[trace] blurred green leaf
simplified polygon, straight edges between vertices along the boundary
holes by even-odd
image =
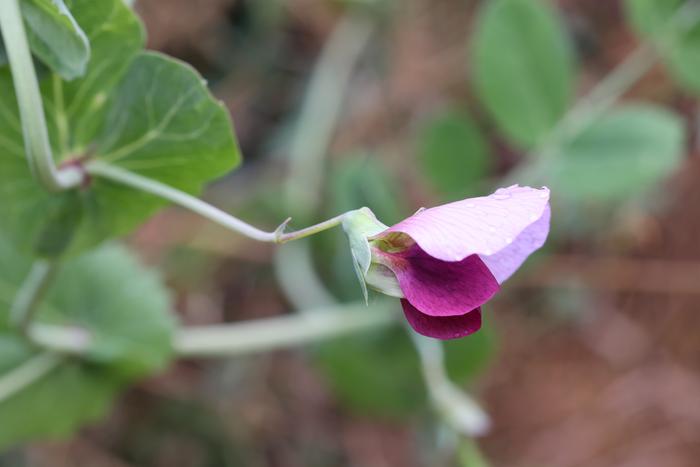
[[[471,381],[486,368],[494,355],[497,347],[497,337],[493,328],[490,324],[490,320],[485,316],[483,322],[482,327],[479,331],[464,338],[445,341],[443,343],[445,354],[445,364],[448,374],[453,381],[460,383]],[[487,316],[487,311],[483,314]]]
[[[417,357],[410,340],[402,328],[388,330],[375,332],[369,335],[348,337],[331,341],[319,346],[315,355],[317,363],[341,402],[348,408],[359,413],[387,417],[411,416],[425,405],[425,390]]]
[[[404,207],[400,201],[400,193],[397,183],[382,162],[379,155],[359,153],[345,158],[333,170],[329,184],[331,191],[333,211],[335,214],[352,210],[365,206],[370,208],[381,222],[389,225],[399,221],[404,213]]]
[[[628,18],[639,34],[652,40],[661,54],[670,72],[680,84],[697,93],[700,93],[700,5],[693,5],[693,1],[673,0],[626,0],[625,5]]]
[[[490,467],[490,464],[480,449],[476,441],[468,438],[465,438],[460,440],[457,450],[457,458],[461,467]]]
[[[209,92],[200,76],[188,65],[156,53],[138,52],[143,43],[141,26],[132,12],[119,0],[106,0],[96,5],[86,0],[75,0],[73,5],[77,20],[83,25],[93,44],[93,55],[86,77],[66,83],[56,75],[47,76],[41,83],[46,106],[52,148],[59,164],[95,159],[111,163],[191,193],[199,192],[205,183],[227,172],[239,162],[239,155],[228,112]],[[127,233],[165,204],[162,200],[126,187],[99,179],[92,179],[88,185],[72,193],[49,194],[33,179],[25,160],[19,119],[9,71],[0,72],[0,88],[8,90],[0,96],[0,170],[0,212],[13,238],[28,249],[45,254],[58,253],[53,235],[76,251],[94,245],[107,238]],[[59,212],[60,216],[47,217],[48,212]]]
[[[627,17],[638,31],[648,35],[654,36],[663,33],[670,26],[669,22],[672,18],[674,14],[685,1],[681,0],[625,0],[624,3]]]
[[[0,67],[6,65],[7,63],[7,56],[3,40],[1,34],[0,37]]]
[[[37,55],[41,60],[64,79],[71,80],[85,73],[90,54],[90,44],[88,38],[72,15],[64,0],[21,0],[22,15],[27,26],[28,40],[33,53]],[[73,3],[69,0],[67,4]]]
[[[425,384],[415,348],[403,329],[394,328],[375,332],[369,335],[343,338],[319,345],[315,354],[317,364],[342,403],[351,410],[364,414],[389,417],[402,417],[414,415],[425,406],[426,398]],[[472,380],[485,368],[495,350],[495,340],[493,330],[486,325],[482,330],[465,338],[444,342],[446,367],[449,375],[455,382],[462,383]]]
[[[62,264],[44,303],[39,308],[36,319],[39,323],[63,325],[85,329],[91,337],[92,346],[86,356],[95,362],[112,364],[129,374],[139,375],[161,369],[170,361],[172,335],[175,323],[170,313],[171,305],[169,294],[157,274],[142,267],[130,252],[122,246],[111,244]],[[18,254],[8,242],[0,236],[0,324],[0,330],[7,327],[7,313],[17,291],[30,270],[31,260]]]
[[[0,401],[0,450],[27,441],[39,438],[52,438],[68,436],[81,426],[101,418],[108,410],[114,397],[122,387],[123,381],[105,369],[70,359],[65,359],[59,366],[40,379],[7,399]],[[5,334],[0,334],[0,378],[8,372],[18,367],[33,357],[36,351],[19,339]]]
[[[130,374],[142,375],[161,369],[170,361],[172,350],[171,345],[175,322],[170,314],[171,304],[168,291],[154,272],[144,269],[127,249],[117,245],[107,245],[91,253],[68,262],[61,270],[47,299],[47,307],[40,310],[42,321],[86,329],[93,338],[88,358],[96,362],[118,365],[120,370]]]
[[[478,128],[470,116],[464,114],[452,112],[445,112],[433,118],[420,130],[418,145],[418,158],[425,174],[434,187],[446,198],[450,200],[462,198],[474,192],[478,183],[486,177],[490,168],[491,156],[487,145]]]
[[[562,28],[556,13],[548,2],[537,0],[494,0],[485,2],[478,16],[471,52],[474,84],[477,94],[500,128],[513,142],[525,147],[532,147],[543,139],[563,115],[570,103],[573,83],[573,60],[569,40]]]
[[[78,326],[88,331],[92,344],[84,360],[66,357],[49,373],[0,403],[0,448],[38,437],[51,437],[68,435],[80,426],[101,416],[107,411],[112,399],[124,385],[138,377],[163,369],[170,360],[172,335],[174,326],[167,292],[155,274],[143,269],[126,249],[114,244],[68,262],[60,271],[36,318],[39,323]],[[37,348],[10,332],[7,325],[8,310],[16,292],[28,273],[32,261],[22,256],[0,237],[0,378],[37,356]]]
[[[682,160],[685,140],[685,129],[679,117],[659,107],[639,104],[621,107],[597,120],[560,149],[560,153],[548,160],[545,167],[546,181],[559,198],[575,201],[597,201],[602,202],[628,198],[644,192],[674,171]]]

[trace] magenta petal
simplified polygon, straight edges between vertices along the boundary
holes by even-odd
[[[449,316],[462,315],[488,301],[499,289],[498,283],[488,268],[477,255],[472,255],[460,261],[450,262],[431,257],[417,245],[414,244],[406,250],[396,253],[374,252],[395,274],[404,297],[415,307],[426,315],[437,316]]]
[[[492,261],[500,264],[500,269],[494,273],[501,283],[520,265],[533,250],[533,246],[542,244],[549,230],[549,192],[547,188],[537,189],[515,185],[508,188],[501,188],[490,196],[468,199],[424,210],[400,222],[373,238],[380,238],[392,232],[401,232],[407,234],[426,252],[431,256],[445,261],[458,261],[475,254],[485,258],[495,256],[505,250],[509,250],[507,262],[501,256]],[[524,239],[527,245],[519,246]],[[530,241],[535,237],[539,241]]]
[[[464,314],[457,316],[438,317],[426,315],[418,310],[405,299],[401,299],[401,302],[405,316],[409,324],[416,332],[425,336],[445,340],[463,337],[471,334],[479,330],[482,324],[481,311],[479,307]]]

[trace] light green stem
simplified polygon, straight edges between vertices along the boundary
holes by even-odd
[[[0,26],[10,66],[21,119],[25,148],[30,168],[41,184],[49,191],[60,191],[79,185],[83,179],[83,174],[77,167],[68,167],[61,170],[57,169],[52,155],[41,95],[21,13],[18,0],[0,0]]]
[[[37,260],[33,265],[28,276],[16,294],[15,298],[10,309],[10,316],[12,324],[26,334],[28,328],[57,271],[58,265],[56,261]]]
[[[27,336],[32,343],[40,347],[54,352],[59,354],[80,356],[88,352],[94,342],[91,333],[84,328],[39,323],[35,323],[27,328]]]
[[[104,178],[154,195],[172,202],[177,205],[188,209],[217,224],[255,240],[265,242],[284,243],[306,237],[337,226],[342,222],[342,214],[312,226],[293,232],[285,233],[284,230],[290,219],[288,219],[272,232],[263,231],[193,196],[160,182],[129,171],[116,166],[97,161],[93,161],[86,165],[86,170],[92,175]]]
[[[444,352],[441,341],[421,336],[410,329],[408,330],[420,358],[425,381],[433,404],[440,415],[448,425],[458,432],[470,436],[484,435],[490,426],[490,419],[477,402],[450,381],[444,365]]]
[[[361,54],[368,44],[374,27],[374,22],[362,12],[350,12],[340,19],[331,36],[326,43],[314,69],[290,146],[288,159],[290,164],[286,187],[288,208],[293,209],[294,214],[305,218],[311,215],[318,206],[322,189],[324,169],[324,159],[339,118],[346,92],[352,73]]]
[[[58,366],[61,362],[62,358],[54,353],[44,352],[28,360],[16,368],[11,370],[0,377],[0,404],[14,395],[41,379]]]
[[[177,354],[184,357],[228,357],[273,350],[303,344],[393,324],[399,315],[390,304],[383,303],[369,308],[362,304],[353,304],[313,310],[304,313],[240,323],[186,328],[182,329],[175,338],[174,347]]]
[[[543,143],[534,150],[538,158],[548,157],[554,155],[555,149],[578,134],[599,116],[611,108],[627,90],[651,69],[657,61],[658,57],[652,48],[646,45],[642,45],[635,50],[621,63],[583,97],[577,101],[575,105],[560,121]]]

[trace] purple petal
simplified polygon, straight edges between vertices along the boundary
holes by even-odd
[[[401,303],[407,320],[411,327],[417,332],[425,336],[445,340],[463,337],[478,331],[482,326],[481,312],[480,308],[474,309],[462,315],[456,316],[440,317],[430,316],[422,313],[412,305],[405,299],[401,299]]]
[[[493,265],[494,276],[501,282],[511,275],[526,258],[545,241],[549,228],[549,192],[548,188],[536,189],[514,185],[508,188],[502,188],[489,196],[463,200],[421,211],[372,238],[382,238],[393,232],[407,234],[430,256],[446,261],[459,261],[471,255],[480,255],[489,266]]]
[[[530,225],[509,245],[505,248],[490,256],[480,255],[481,258],[493,274],[500,284],[510,277],[522,264],[527,258],[531,254],[538,249],[544,244],[548,234],[550,222],[551,212],[549,205],[547,205],[541,217],[536,221]]]
[[[476,254],[457,262],[445,261],[432,257],[415,244],[406,249],[397,253],[387,253],[377,249],[373,253],[378,260],[394,272],[404,296],[410,303],[424,314],[434,316],[449,316],[462,315],[488,301],[500,288],[498,283],[488,268]]]

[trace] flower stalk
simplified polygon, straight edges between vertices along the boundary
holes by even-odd
[[[342,220],[342,214],[309,227],[293,232],[284,232],[291,218],[286,219],[276,230],[271,232],[265,231],[245,222],[202,200],[161,182],[142,176],[119,167],[98,161],[92,161],[86,165],[86,169],[89,174],[107,179],[139,190],[160,197],[200,215],[205,218],[222,226],[257,241],[276,243],[284,243],[313,235],[341,224]]]

